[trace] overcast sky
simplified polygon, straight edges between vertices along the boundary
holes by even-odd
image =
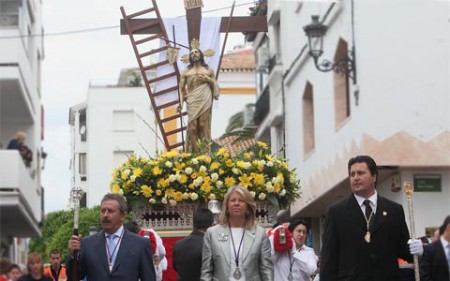
[[[121,69],[138,66],[128,37],[120,35],[119,24],[121,17],[120,6],[124,6],[128,15],[151,7],[151,0],[79,0],[75,1],[61,0],[42,0],[43,10],[43,21],[45,33],[44,42],[45,57],[42,66],[42,99],[45,111],[45,138],[43,146],[48,155],[42,177],[42,184],[45,189],[45,213],[66,209],[71,188],[70,171],[70,128],[68,123],[69,107],[85,101],[90,83],[98,85],[116,83]],[[212,16],[229,16],[233,0],[204,0],[203,17]],[[157,0],[158,6],[163,17],[176,17],[185,15],[183,0]],[[254,1],[250,0],[237,0],[234,15],[248,15]],[[227,49],[231,49],[235,45],[244,43],[244,37],[240,34],[234,34],[228,38]],[[207,11],[224,8],[210,13]]]

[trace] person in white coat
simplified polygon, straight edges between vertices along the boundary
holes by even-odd
[[[305,245],[309,227],[305,221],[297,219],[290,223],[289,227],[283,226],[279,226],[273,230],[273,235],[271,235],[269,239],[272,247],[272,257],[274,268],[274,280],[283,280],[310,281],[312,275],[316,274],[318,257],[316,255],[313,249]],[[286,249],[286,245],[288,246],[292,245],[290,248]]]

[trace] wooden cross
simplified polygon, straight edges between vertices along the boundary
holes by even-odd
[[[267,32],[267,20],[266,16],[243,16],[235,17],[233,16],[230,23],[230,17],[221,17],[220,33],[233,32]],[[199,39],[201,22],[201,7],[192,8],[186,9],[186,16],[188,24],[188,33],[189,43],[193,38]],[[156,34],[160,32],[158,25],[151,27],[142,29],[134,34]],[[134,27],[145,23],[158,21],[156,19],[132,19],[130,22],[131,26]],[[127,35],[123,19],[120,21],[121,29],[121,35]]]

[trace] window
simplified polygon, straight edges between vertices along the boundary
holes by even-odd
[[[134,111],[132,110],[114,110],[113,113],[113,130],[116,131],[134,131]]]
[[[18,26],[19,24],[19,9],[21,1],[17,0],[0,0],[0,26]]]
[[[303,103],[302,107],[303,119],[303,135],[304,153],[305,158],[314,150],[315,146],[314,122],[314,107],[313,90],[313,86],[307,81],[303,95]]]
[[[86,175],[87,173],[87,157],[86,153],[80,153],[79,156],[79,170],[80,180],[82,181],[86,181],[87,177]]]
[[[340,127],[343,122],[350,116],[350,106],[349,83],[349,78],[347,74],[334,73],[334,86],[335,108],[335,126],[336,128]],[[335,55],[334,60],[336,61],[343,56],[347,54],[348,50],[347,42],[341,39],[340,38],[338,45]]]

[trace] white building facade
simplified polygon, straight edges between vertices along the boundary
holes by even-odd
[[[41,145],[44,136],[43,125],[43,107],[41,103],[41,63],[44,57],[42,14],[42,1],[5,0],[0,2],[0,43],[1,47],[0,58],[0,232],[1,242],[0,255],[10,257],[15,263],[26,264],[27,240],[22,238],[36,237],[41,234],[39,224],[43,218],[43,206],[44,190],[41,185],[41,173],[44,155]],[[18,150],[7,150],[8,143],[19,130],[27,134],[24,144],[32,151],[33,159],[29,168],[24,164]]]
[[[268,40],[264,34],[258,34],[254,44],[257,54],[268,44],[270,51],[266,87],[269,93],[270,109],[261,121],[258,131],[258,138],[270,137],[273,152],[285,151],[291,168],[297,168],[302,187],[302,197],[290,208],[290,215],[311,218],[313,229],[314,249],[319,250],[323,219],[328,206],[351,195],[348,181],[347,162],[351,157],[363,154],[371,155],[379,165],[378,193],[402,204],[407,213],[407,201],[403,191],[397,190],[406,181],[414,183],[417,190],[414,195],[416,236],[423,236],[434,227],[438,227],[450,212],[450,86],[450,26],[448,22],[450,13],[449,2],[420,0],[406,1],[365,1],[344,0],[340,1],[269,1],[268,21],[269,27]],[[334,61],[353,49],[356,66],[356,79],[332,72],[323,73],[316,69],[314,61],[308,54],[308,40],[302,28],[310,23],[312,15],[316,15],[329,28],[323,40],[323,54],[319,61],[326,59]],[[258,97],[256,112],[260,112]]]
[[[163,145],[159,142],[156,133],[156,126],[149,99],[144,87],[130,87],[122,84],[114,86],[89,86],[86,102],[70,107],[69,122],[71,128],[72,158],[71,162],[72,186],[80,186],[86,194],[81,203],[82,206],[92,207],[99,204],[103,196],[110,191],[110,182],[113,170],[126,160],[133,154],[147,157],[155,155],[156,150],[163,150]]]

